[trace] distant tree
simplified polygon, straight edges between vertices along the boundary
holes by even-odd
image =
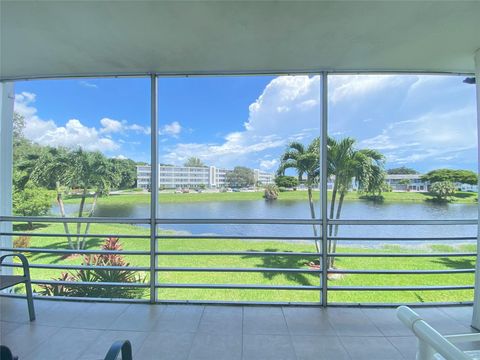
[[[430,193],[434,196],[436,201],[448,201],[449,197],[455,194],[456,189],[454,184],[450,181],[439,181],[441,182],[436,182],[431,185],[430,188]]]
[[[297,178],[293,176],[279,175],[275,177],[275,184],[279,187],[288,188],[292,188],[298,186],[298,182],[299,183]]]
[[[136,164],[133,160],[129,159],[116,159],[114,158],[109,160],[113,166],[113,172],[117,174],[119,181],[118,185],[116,187],[119,189],[125,189],[134,188],[136,184],[137,173],[136,170]]]
[[[13,136],[14,140],[16,140],[24,138],[23,131],[23,130],[25,126],[25,117],[20,114],[16,112],[14,112],[13,119]]]
[[[279,190],[276,184],[267,184],[264,189],[264,195],[263,197],[267,200],[275,200],[278,198]]]
[[[421,177],[423,181],[427,181],[431,183],[439,182],[443,182],[462,183],[474,185],[477,184],[478,179],[476,173],[472,171],[468,170],[439,169],[429,172]]]
[[[391,175],[396,174],[418,174],[418,172],[414,169],[403,166],[401,167],[400,167],[389,169],[387,170],[387,174]]]
[[[235,188],[246,187],[254,185],[255,181],[254,176],[254,172],[250,169],[246,167],[238,166],[231,171],[227,173],[226,177],[226,181],[229,186]]]
[[[184,164],[184,166],[189,167],[204,167],[205,165],[199,158],[195,157],[190,157]]]
[[[54,201],[54,196],[51,191],[34,185],[29,183],[22,189],[18,189],[14,187],[12,199],[13,203],[13,214],[20,216],[42,216],[48,213]],[[32,222],[29,222],[29,227],[33,228]]]

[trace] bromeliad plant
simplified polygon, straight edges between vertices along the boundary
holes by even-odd
[[[145,282],[146,278],[141,276],[134,271],[126,269],[131,265],[125,261],[123,255],[114,253],[115,254],[101,254],[85,256],[82,265],[87,267],[96,266],[105,268],[87,268],[68,273],[64,273],[56,280],[65,281],[71,281],[73,285],[59,285],[55,284],[41,285],[42,290],[41,294],[45,295],[85,297],[114,298],[137,298],[141,296],[143,292],[143,288],[89,285],[74,285],[74,282],[127,283],[141,283]],[[121,251],[122,247],[117,237],[111,237],[106,239],[102,246],[102,250],[113,251]],[[125,267],[125,270],[121,269],[112,269],[113,266],[118,267]]]

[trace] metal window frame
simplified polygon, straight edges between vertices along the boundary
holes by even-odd
[[[58,223],[64,222],[146,224],[150,226],[150,235],[103,235],[95,234],[80,236],[84,237],[115,236],[136,239],[150,239],[150,251],[117,251],[54,249],[0,247],[0,251],[10,252],[14,251],[36,253],[79,254],[116,254],[150,256],[150,267],[131,266],[127,268],[91,266],[32,264],[32,268],[47,269],[53,268],[70,269],[101,268],[111,270],[125,270],[150,272],[150,283],[94,283],[98,286],[120,286],[149,288],[149,299],[88,299],[82,298],[77,300],[165,303],[199,303],[293,305],[337,306],[338,304],[328,302],[328,291],[361,291],[458,290],[473,289],[471,285],[407,287],[386,286],[380,287],[328,286],[328,273],[363,274],[403,274],[407,275],[430,274],[475,273],[475,269],[435,270],[374,270],[336,269],[327,272],[328,257],[435,257],[475,256],[478,254],[469,252],[457,253],[342,253],[330,254],[327,250],[327,244],[330,239],[327,232],[328,225],[478,225],[478,220],[382,220],[328,219],[327,208],[327,149],[328,127],[328,75],[333,74],[369,74],[373,72],[343,71],[321,71],[298,72],[199,74],[141,74],[105,75],[101,77],[150,77],[151,113],[151,180],[150,217],[145,219],[115,218],[86,218],[22,217],[8,216],[12,213],[4,210],[0,214],[0,225],[16,222],[35,221]],[[158,81],[164,77],[202,77],[213,76],[253,76],[264,75],[268,76],[303,75],[320,76],[321,105],[320,130],[321,155],[320,160],[320,195],[321,217],[316,219],[179,219],[159,218],[158,185],[159,168],[158,161]],[[158,299],[158,288],[246,289],[251,290],[309,290],[318,291],[320,295],[320,303],[210,301],[172,300]],[[163,272],[241,272],[306,273],[319,274],[320,285],[300,286],[241,284],[171,284],[158,282],[158,276]],[[180,240],[185,238],[199,240],[205,239],[242,240],[321,240],[322,249],[321,253],[250,251],[227,252],[221,251],[159,251],[158,246],[162,239],[175,239]],[[322,236],[318,237],[230,236],[198,236],[164,235],[158,234],[157,226],[161,224],[250,224],[281,225],[309,225],[320,226]],[[300,256],[320,259],[321,269],[245,268],[230,268],[166,267],[158,266],[158,256],[244,256]],[[337,240],[378,241],[444,241],[476,240],[476,237],[424,238],[358,238],[338,237]],[[375,72],[375,74],[393,74],[472,75],[455,73],[397,72]],[[15,232],[8,228],[3,228],[0,234],[2,238],[27,234],[23,232]],[[46,284],[63,284],[63,281],[41,280],[34,280],[33,283]],[[66,237],[64,234],[28,234],[30,236]],[[92,285],[93,283],[77,283],[78,286]],[[395,304],[376,304],[382,306],[395,306]],[[100,77],[99,76],[82,76],[78,78]],[[17,267],[15,263],[6,267]],[[341,306],[352,306],[349,302]],[[431,303],[444,305],[448,303]],[[373,305],[357,303],[366,306]]]

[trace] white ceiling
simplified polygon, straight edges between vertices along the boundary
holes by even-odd
[[[474,71],[474,53],[480,46],[480,1],[400,1],[260,2],[226,1],[222,2],[96,1],[1,1],[1,34],[0,79],[78,75],[135,74],[152,72],[166,74],[237,73],[316,71],[322,70],[353,71],[418,71],[470,73]]]

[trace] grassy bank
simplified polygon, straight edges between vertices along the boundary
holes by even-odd
[[[226,201],[240,201],[263,200],[263,192],[241,192],[219,193],[188,193],[184,194],[180,193],[166,193],[160,192],[159,197],[160,203],[178,203],[201,202]],[[148,203],[151,196],[147,193],[137,193],[133,192],[125,194],[117,194],[103,197],[99,199],[99,203],[115,205]],[[432,201],[432,197],[428,193],[408,192],[388,192],[382,194],[383,198],[375,201],[392,202],[419,202]],[[308,200],[308,196],[306,191],[292,191],[290,192],[281,192],[279,196],[278,201]],[[470,192],[457,192],[452,198],[452,203],[469,203],[473,204],[477,202],[477,194]],[[349,192],[344,200],[349,201],[374,201],[356,192]],[[81,200],[77,197],[67,197],[64,203],[79,203]],[[319,200],[319,191],[314,192],[314,199]],[[331,192],[329,192],[329,197],[331,196]]]
[[[218,272],[214,273],[200,272],[160,272],[157,281],[163,283],[251,284],[276,285],[319,285],[318,275],[299,273],[250,273]],[[252,254],[248,256],[160,256],[158,267],[236,268],[308,268],[308,263],[313,258],[306,256],[265,256]],[[158,245],[159,251],[265,251],[288,252],[314,252],[314,244],[297,242],[194,239],[178,240],[160,239]],[[159,299],[263,301],[319,301],[319,291],[236,290],[173,289],[159,289]],[[461,269],[474,267],[474,257],[394,258],[341,258],[337,259],[336,267],[344,269],[390,269],[394,270],[409,269]],[[383,286],[462,285],[473,284],[474,274],[455,274],[439,275],[346,275],[329,281],[330,286]],[[459,291],[416,291],[378,292],[362,291],[330,291],[329,302],[391,302],[444,301],[467,301],[473,299],[473,292],[468,290]],[[475,251],[474,245],[462,245],[458,248],[446,245],[423,248],[382,247],[378,249],[358,248],[339,244],[339,252],[365,252],[380,251],[386,253],[411,252],[430,252]],[[94,234],[125,234],[148,235],[148,229],[130,225],[92,224],[90,232]],[[82,257],[63,257],[56,254],[32,254],[28,256],[32,263],[55,264],[64,265],[82,263]],[[67,248],[66,239],[49,237],[30,237],[30,247],[57,249]],[[124,250],[149,250],[149,239],[121,239]],[[32,278],[37,279],[50,279],[59,277],[62,271],[49,269],[32,269]],[[126,259],[132,266],[149,266],[149,256],[127,255]],[[37,233],[64,233],[63,227],[59,223],[46,226],[38,227],[33,231]],[[104,238],[88,238],[88,249],[100,248]]]

